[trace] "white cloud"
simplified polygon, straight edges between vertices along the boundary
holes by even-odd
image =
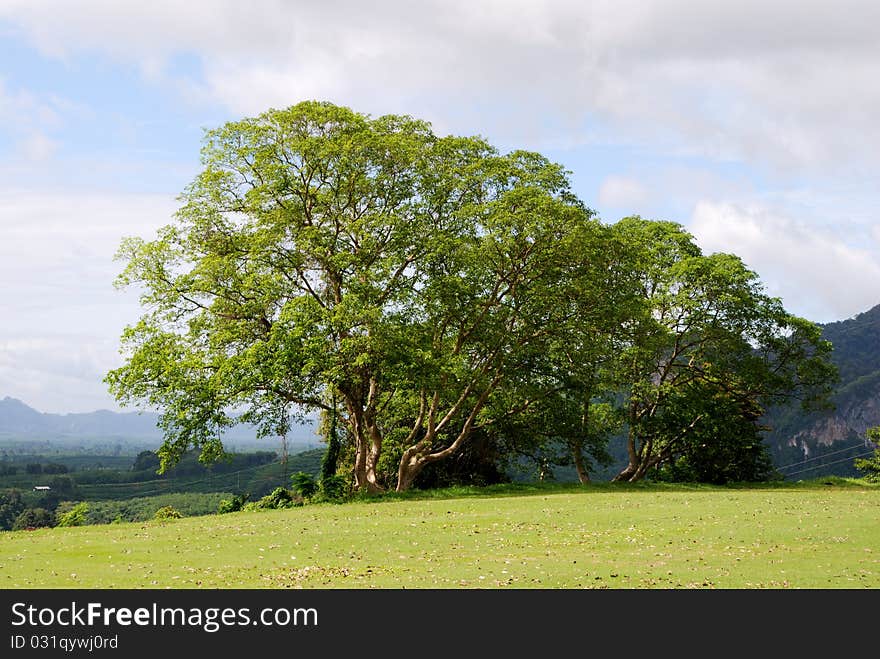
[[[40,162],[47,160],[54,154],[58,146],[58,142],[39,132],[35,132],[23,141],[20,145],[21,152],[25,158],[31,161]]]
[[[42,162],[51,157],[59,145],[58,141],[50,137],[49,133],[58,129],[62,124],[62,115],[68,108],[64,99],[42,97],[25,89],[10,89],[4,80],[0,77],[0,134],[5,133],[12,142],[17,155],[33,162]]]
[[[736,254],[761,277],[769,293],[780,297],[790,310],[818,322],[828,322],[850,317],[880,303],[880,250],[871,251],[864,246],[850,245],[838,236],[817,229],[778,214],[764,206],[741,207],[733,204],[704,201],[696,205],[689,229],[706,252],[726,252]]]
[[[102,381],[107,371],[118,365],[119,360],[112,358],[116,349],[108,340],[90,336],[57,334],[42,336],[38,338],[24,337],[0,339],[0,395],[8,395],[19,398],[43,411],[52,412],[89,411],[102,407],[115,407]]]
[[[647,190],[639,181],[632,178],[620,176],[608,176],[600,185],[598,193],[598,201],[600,205],[627,209],[627,214],[641,214],[639,207],[647,200]]]
[[[708,3],[680,0],[619,0],[520,2],[453,0],[413,3],[395,0],[368,4],[343,0],[313,3],[211,1],[116,3],[99,0],[59,3],[48,0],[11,0],[0,13],[48,55],[64,58],[89,50],[136,63],[154,79],[174,55],[196,55],[205,75],[187,82],[237,113],[250,113],[308,98],[325,98],[371,112],[407,112],[430,119],[445,130],[488,133],[496,139],[536,141],[589,134],[593,118],[611,123],[624,135],[714,157],[752,160],[786,168],[809,168],[830,171],[877,161],[880,139],[876,118],[880,112],[880,41],[877,37],[880,5],[870,0],[831,3],[745,0],[737,3]]]
[[[676,0],[531,0],[326,1],[322,2],[203,0],[125,3],[102,0],[6,0],[0,4],[2,26],[70,67],[112,60],[142,74],[157,103],[164,85],[214,115],[249,114],[311,98],[328,99],[369,113],[405,112],[433,121],[438,132],[478,133],[515,147],[567,149],[575,145],[586,160],[591,143],[632,147],[628,163],[614,162],[592,179],[600,204],[663,219],[681,219],[693,211],[691,226],[705,248],[740,253],[794,312],[819,320],[837,320],[877,304],[879,230],[876,226],[876,172],[880,166],[880,46],[880,5],[872,0],[835,2],[743,0],[734,4]],[[31,92],[0,80],[0,132],[14,142],[0,169],[5,186],[31,187],[33,194],[0,190],[0,280],[15,282],[0,298],[0,342],[7,341],[1,388],[25,372],[34,391],[63,402],[101,385],[85,380],[107,365],[122,325],[134,318],[137,306],[110,286],[120,266],[110,260],[122,234],[149,234],[171,216],[180,179],[190,179],[189,163],[172,177],[165,166],[115,155],[112,164],[91,152],[43,166],[65,139],[71,113],[92,111],[53,96]],[[142,179],[151,191],[173,185],[169,196],[65,194],[39,191],[38,184],[138,188]],[[755,168],[799,174],[795,182],[754,174]],[[40,347],[46,355],[57,355],[59,366],[35,366]],[[688,155],[738,161],[734,167],[691,160]],[[739,200],[737,204],[704,200]]]
[[[97,195],[75,194],[58,195],[0,190],[0,281],[5,282],[0,304],[0,395],[12,395],[45,411],[85,411],[111,405],[102,378],[107,369],[119,363],[118,340],[124,326],[136,320],[140,310],[133,292],[116,290],[112,283],[123,265],[112,260],[123,236],[136,234],[150,239],[158,227],[168,223],[175,208],[174,199],[161,195]]]

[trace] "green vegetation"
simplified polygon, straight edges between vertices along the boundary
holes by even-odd
[[[822,325],[822,337],[833,345],[832,361],[839,370],[840,379],[831,398],[834,408],[806,413],[796,408],[771,409],[764,421],[771,429],[765,437],[774,463],[785,476],[795,479],[814,478],[820,475],[833,475],[857,477],[861,474],[854,466],[854,459],[865,457],[864,424],[876,425],[880,420],[877,410],[880,393],[880,304],[849,319]]]
[[[313,475],[303,472],[296,472],[291,478],[291,488],[293,492],[305,499],[311,499],[317,492],[319,488],[319,484],[315,479]]]
[[[868,458],[855,460],[854,465],[864,476],[867,480],[880,482],[880,426],[867,430],[867,439],[871,441],[875,447],[873,455]]]
[[[3,588],[269,588],[847,588],[880,588],[880,530],[875,517],[880,505],[880,487],[854,481],[831,479],[801,484],[730,487],[636,484],[503,486],[410,492],[336,506],[327,504],[134,524],[48,529],[0,534],[0,582]]]
[[[854,383],[860,380],[864,381],[871,380],[876,384],[880,371],[880,353],[876,350],[877,338],[880,334],[880,305],[879,305],[851,319],[827,324],[823,328],[824,337],[834,345],[841,383]],[[846,403],[845,398],[840,403]]]
[[[55,512],[56,516],[56,526],[60,527],[81,526],[87,523],[89,508],[87,502],[82,502],[75,504],[71,504],[68,506],[59,505]]]
[[[129,457],[120,469],[95,469],[93,463],[83,463],[84,470],[46,476],[41,456],[30,456],[31,474],[23,474],[11,469],[0,475],[0,530],[40,526],[94,524],[150,519],[161,506],[171,505],[187,516],[215,513],[223,498],[233,496],[255,500],[288,483],[290,469],[312,480],[320,471],[324,450],[316,449],[289,455],[286,466],[272,453],[229,454],[225,461],[206,466],[198,462],[193,454],[160,476],[155,473],[158,462],[154,452],[146,451],[133,458]],[[33,485],[50,485],[49,491],[34,491]]]
[[[607,439],[623,432],[627,460],[614,479],[633,483],[663,470],[664,478],[698,478],[718,482],[767,476],[758,420],[766,408],[797,400],[808,406],[824,404],[835,372],[819,327],[786,311],[735,254],[705,254],[680,224],[629,217],[607,226],[572,192],[568,171],[539,154],[520,150],[504,154],[479,137],[436,136],[427,123],[407,116],[370,117],[332,104],[311,101],[226,124],[205,134],[201,171],[183,193],[175,220],[150,240],[127,238],[118,253],[126,265],[116,283],[140,288],[145,314],[122,334],[124,364],[105,379],[119,402],[160,408],[165,441],[159,451],[162,469],[169,469],[195,447],[206,464],[223,456],[222,432],[241,422],[252,424],[260,436],[286,436],[298,415],[318,412],[330,451],[320,479],[344,474],[358,491],[405,490],[457,474],[457,482],[492,482],[491,463],[510,455],[534,457],[541,465],[567,460],[584,483],[608,460]]]
[[[165,521],[179,519],[183,517],[182,513],[171,506],[166,505],[158,509],[154,514],[153,519],[157,521]]]
[[[127,470],[45,459],[4,459],[0,483],[29,490],[7,489],[0,499],[0,523],[21,532],[0,535],[0,584],[4,587],[700,587],[873,587],[880,584],[876,515],[880,490],[867,482],[828,481],[801,486],[733,487],[774,477],[762,435],[765,412],[800,400],[803,410],[825,407],[836,373],[819,326],[789,313],[735,254],[704,254],[682,225],[632,216],[606,226],[572,192],[568,172],[535,152],[501,153],[481,138],[437,137],[427,123],[405,116],[370,117],[327,103],[308,102],[223,126],[206,134],[202,170],[183,194],[176,219],[152,240],[127,239],[119,251],[126,264],[117,284],[138,286],[145,313],[122,337],[124,363],[105,378],[117,400],[161,409],[162,447],[138,452]],[[281,453],[228,454],[223,438],[242,423],[281,441]],[[307,414],[317,414],[327,448],[288,457],[288,435]],[[558,467],[570,468],[579,485],[511,484],[509,473],[530,461],[542,482]],[[613,484],[590,485],[591,478],[608,471]]]
[[[119,501],[101,501],[88,503],[87,524],[102,524],[145,521],[153,518],[157,511],[164,507],[172,507],[186,517],[205,515],[215,513],[222,499],[231,495],[227,493],[216,492],[212,493],[174,493],[142,498],[136,498]]]

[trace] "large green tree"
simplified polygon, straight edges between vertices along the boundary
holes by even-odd
[[[225,125],[206,134],[202,157],[204,168],[183,194],[176,220],[151,241],[128,239],[119,252],[127,264],[118,283],[140,287],[145,315],[122,335],[126,363],[106,376],[119,401],[159,407],[166,440],[159,452],[163,467],[173,463],[190,447],[199,447],[204,461],[222,454],[222,429],[241,421],[255,424],[262,435],[283,434],[295,415],[322,410],[344,427],[348,439],[353,485],[361,490],[383,489],[379,464],[389,447],[397,461],[396,488],[407,489],[426,465],[457,453],[475,429],[511,411],[498,409],[499,391],[525,383],[537,369],[567,307],[559,304],[560,283],[574,276],[584,279],[604,230],[572,193],[563,169],[532,152],[499,153],[481,138],[436,137],[427,124],[405,116],[370,117],[328,103],[308,102]],[[523,409],[533,401],[519,398],[509,403]]]
[[[825,403],[836,372],[829,360],[831,345],[822,339],[819,326],[786,311],[778,298],[767,296],[757,275],[746,267],[738,257],[728,254],[704,255],[688,233],[678,224],[631,217],[619,221],[612,229],[632,246],[634,273],[641,289],[642,309],[628,326],[630,340],[620,363],[625,395],[628,464],[614,479],[634,481],[690,451],[693,457],[693,436],[710,439],[706,429],[735,428],[737,419],[744,423],[744,441],[754,441],[753,425],[767,407],[797,400],[807,406]],[[734,453],[721,451],[714,454],[730,460]],[[719,462],[719,472],[728,466]],[[727,414],[727,419],[712,418]]]

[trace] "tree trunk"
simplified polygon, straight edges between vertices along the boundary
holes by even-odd
[[[492,382],[480,396],[474,405],[456,438],[450,445],[443,449],[431,452],[438,428],[443,426],[458,408],[458,404],[450,410],[443,419],[436,427],[433,420],[433,409],[429,416],[429,420],[424,437],[415,444],[406,449],[401,458],[398,474],[397,492],[402,492],[409,488],[418,474],[426,464],[445,459],[459,451],[461,446],[470,436],[474,421],[490,394],[501,379],[501,375],[496,375]],[[423,419],[421,413],[410,439],[414,439]],[[439,400],[439,394],[435,393],[434,401]]]
[[[382,439],[379,431],[375,423],[371,423],[369,430],[370,441],[366,459],[366,465],[365,474],[367,485],[367,490],[371,492],[379,492],[384,490],[378,480],[377,471],[378,463],[381,452]]]
[[[353,472],[355,488],[358,491],[377,492],[382,490],[377,478],[376,471],[381,441],[372,435],[378,431],[374,428],[368,429],[363,412],[358,406],[347,400],[347,406],[349,410],[350,428],[355,441],[355,456]]]
[[[412,460],[405,463],[402,461],[399,468],[396,492],[402,492],[408,490],[412,485],[414,481],[426,463],[426,462],[418,460]]]
[[[421,441],[405,450],[401,458],[398,471],[398,478],[396,488],[396,492],[402,492],[408,490],[412,485],[415,479],[424,467],[429,462],[428,455],[433,438],[429,432]]]
[[[636,443],[637,439],[631,424],[627,440],[627,450],[629,458],[629,463],[625,468],[612,479],[612,482],[628,482],[637,472],[641,462],[639,452],[636,448]]]
[[[583,453],[579,442],[575,441],[571,445],[572,456],[579,480],[581,484],[589,483],[590,479],[588,471],[586,468],[583,457]]]
[[[570,446],[574,463],[580,483],[583,484],[590,482],[589,474],[584,463],[582,446],[579,438],[571,442]],[[583,396],[581,423],[581,438],[588,437],[589,429],[590,395],[591,387],[586,387]]]
[[[366,470],[366,454],[363,445],[363,438],[355,433],[355,459],[353,471],[355,486],[355,490],[362,490],[366,488],[367,481]]]

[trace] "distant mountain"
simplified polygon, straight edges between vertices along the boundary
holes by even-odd
[[[865,432],[868,428],[880,425],[880,305],[849,319],[823,325],[823,337],[833,344],[832,359],[839,369],[840,379],[833,396],[834,411],[806,414],[795,408],[771,414],[768,421],[774,428],[767,438],[775,464],[793,478],[806,478],[829,474],[857,475],[851,463],[856,455],[869,452],[871,448],[865,441]]]
[[[159,415],[155,413],[139,412],[120,413],[104,410],[87,413],[53,414],[39,412],[17,399],[5,396],[0,402],[0,437],[7,439],[52,441],[53,439],[114,440],[148,442],[159,445],[163,434],[157,426]],[[277,447],[270,438],[257,439],[254,428],[241,424],[224,433],[224,440],[227,444],[260,446],[264,448]],[[289,439],[290,449],[299,449],[319,446],[319,441],[311,424],[293,427]]]
[[[53,414],[39,412],[16,398],[6,397],[0,401],[0,433],[25,436],[40,435],[83,435],[105,437],[118,435],[139,438],[160,437],[161,433],[156,425],[159,415],[148,413],[117,413],[106,410],[101,410],[89,413]]]

